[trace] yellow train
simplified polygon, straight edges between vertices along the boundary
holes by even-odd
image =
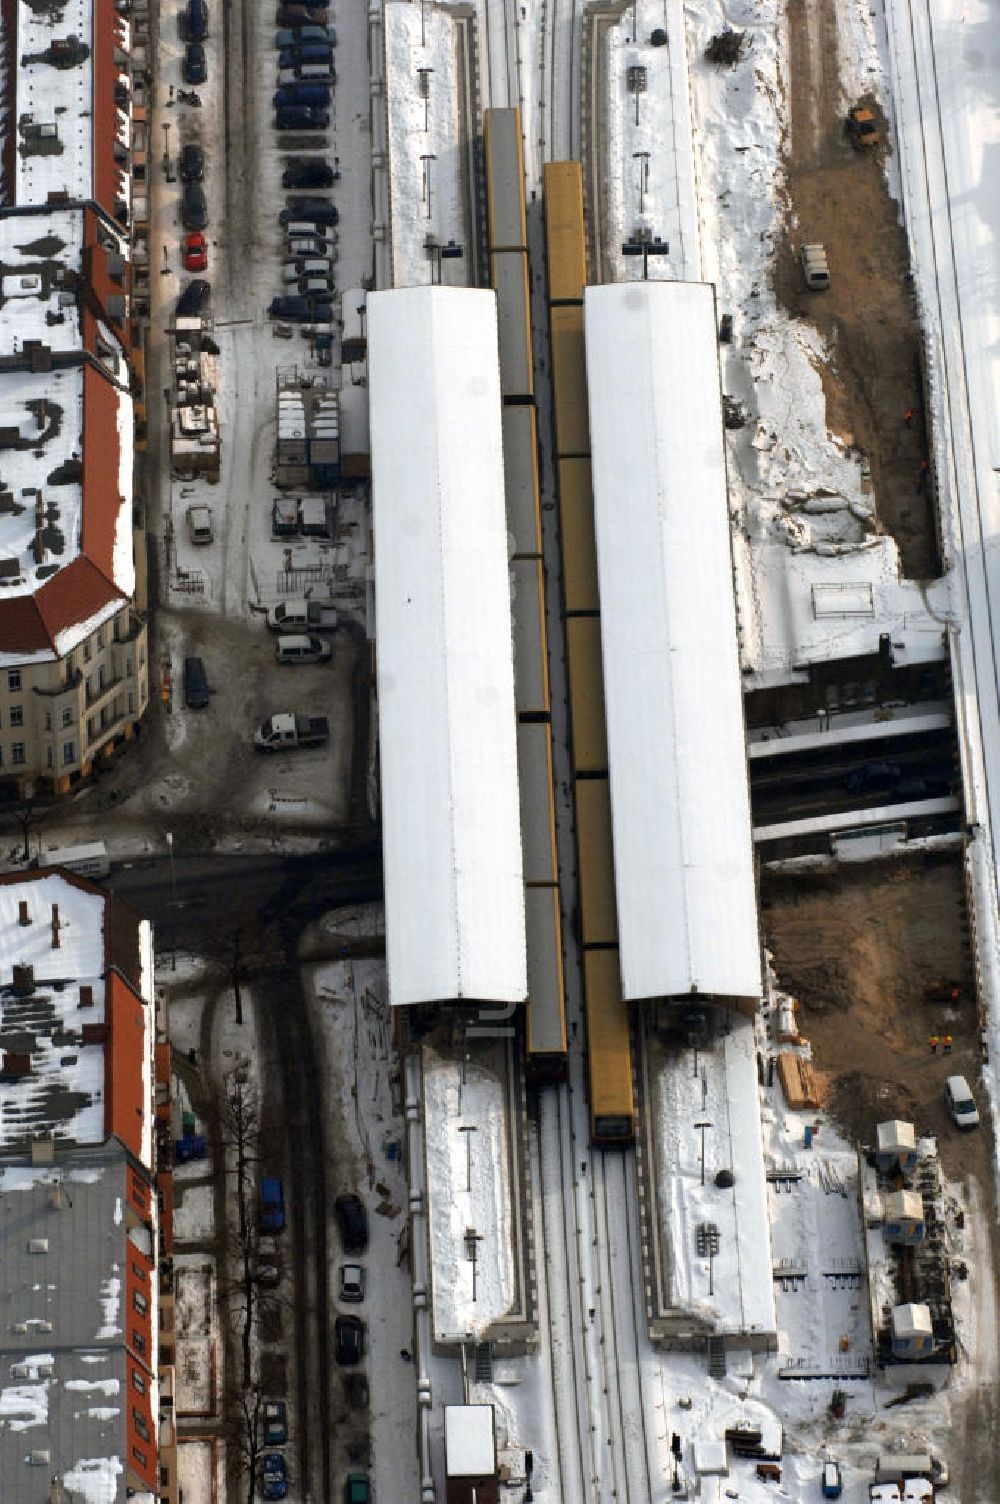
[[[590,1109],[592,1142],[599,1144],[629,1144],[636,1136],[630,1013],[621,991],[601,646],[591,470],[583,302],[587,279],[582,174],[579,162],[546,163],[543,177],[554,435],[557,462],[567,664],[574,785]]]
[[[511,579],[515,642],[515,676],[524,858],[528,975],[526,1047],[530,1075],[556,1079],[566,1073],[567,1057],[563,948],[555,832],[547,627],[539,481],[522,130],[518,109],[486,110],[484,140],[491,277],[496,292],[508,533],[513,539]]]

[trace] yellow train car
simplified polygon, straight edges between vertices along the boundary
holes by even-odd
[[[608,760],[601,652],[600,623],[596,617],[571,617],[566,620],[567,659],[573,766],[575,775],[602,775],[608,772]]]
[[[543,571],[541,559],[535,558],[514,558],[511,563],[515,685],[515,699],[518,716],[545,717],[551,712]]]
[[[528,993],[527,1012],[527,1044],[528,1068],[531,1076],[557,1080],[566,1074],[567,1048],[562,938],[558,887],[550,885],[525,888]]]
[[[494,252],[491,257],[492,282],[497,296],[498,333],[501,392],[505,401],[527,402],[533,400],[534,390],[528,259],[526,250],[513,249]]]
[[[590,456],[590,442],[583,312],[582,304],[551,307],[550,312],[550,347],[552,370],[556,446],[557,457]]]
[[[586,278],[586,260],[584,220],[582,170],[580,162],[547,162],[544,167],[543,185],[548,274],[548,296],[550,304],[582,302]]]
[[[592,1142],[599,1145],[624,1146],[634,1142],[636,1113],[634,1093],[629,1010],[622,997],[618,950],[587,951],[584,956],[584,981]]]
[[[485,110],[484,144],[487,188],[489,242],[491,250],[526,249],[525,175],[520,111],[516,107]]]
[[[577,841],[582,941],[584,946],[617,946],[618,938],[609,783],[606,778],[576,779],[575,789]]]
[[[558,463],[558,485],[564,591],[564,609],[568,615],[598,613],[599,597],[590,461],[584,457],[561,459]]]
[[[507,527],[513,541],[513,557],[541,557],[543,551],[540,508],[536,409],[531,404],[508,404],[501,411]]]
[[[525,885],[554,885],[558,879],[553,783],[553,758],[550,726],[546,721],[521,722],[517,728],[517,744],[522,841],[522,862]]]

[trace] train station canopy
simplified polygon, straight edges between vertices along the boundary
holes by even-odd
[[[705,284],[646,282],[586,289],[585,324],[594,501],[617,910],[623,990],[627,999],[701,994],[754,1000],[761,996],[761,970],[728,510],[714,294]]]
[[[526,997],[526,951],[518,783],[511,612],[508,570],[495,295],[487,291],[426,287],[372,293],[368,299],[368,351],[375,550],[376,637],[384,876],[390,1002],[395,1005],[448,1000],[519,1001]]]

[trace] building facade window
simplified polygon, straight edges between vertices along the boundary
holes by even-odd
[[[137,1447],[132,1447],[132,1456],[138,1461],[141,1466],[145,1468],[147,1465],[147,1456]]]
[[[62,726],[66,727],[72,724],[73,716],[72,707],[64,707],[62,711]]]
[[[132,1369],[132,1383],[137,1392],[144,1395],[146,1391],[146,1383],[144,1377],[137,1369]]]
[[[19,691],[22,687],[22,672],[18,669],[8,670],[8,689],[13,692]]]
[[[86,641],[83,646],[83,653],[84,661],[87,662],[91,661],[92,651],[91,646],[89,641]]]
[[[10,707],[10,723],[11,728],[23,726],[24,722],[23,715],[23,705],[14,705]]]
[[[70,764],[75,761],[75,742],[71,740],[63,743],[63,760],[64,764]]]
[[[15,765],[23,765],[25,762],[25,744],[17,742],[12,745],[12,763]]]
[[[148,1299],[139,1291],[133,1291],[133,1303],[134,1307],[140,1314],[145,1315],[148,1310]]]

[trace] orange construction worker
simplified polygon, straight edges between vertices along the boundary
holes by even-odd
[[[949,1033],[942,1037],[942,1053],[945,1055],[949,1055],[952,1053],[953,1043],[952,1037]]]
[[[914,423],[914,412],[912,408],[908,408],[904,413],[903,418],[904,422],[907,427],[912,427]]]
[[[937,1053],[939,1042],[939,1037],[933,1033],[929,1038],[928,1041],[929,1048],[932,1055],[936,1055]]]

